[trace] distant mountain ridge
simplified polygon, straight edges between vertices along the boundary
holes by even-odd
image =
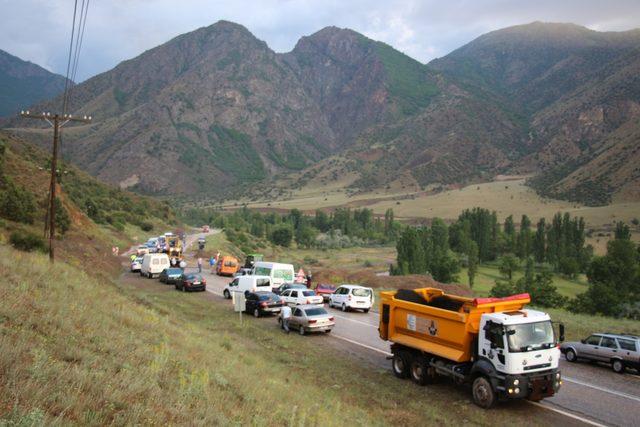
[[[0,49],[0,117],[13,115],[37,102],[50,99],[63,92],[66,79],[62,76],[52,73],[37,65],[23,60]]]
[[[536,173],[531,184],[546,195],[596,204],[620,198],[640,199],[640,178],[637,166],[640,93],[638,66],[640,30],[604,34],[571,24],[534,23],[491,32],[425,66],[383,43],[371,40],[352,30],[328,27],[300,39],[291,52],[278,55],[239,24],[222,21],[177,37],[75,87],[71,102],[72,110],[96,117],[95,124],[66,130],[66,155],[103,180],[149,194],[197,197],[236,197],[250,192],[268,198],[271,179],[290,175],[301,177],[297,185],[318,173],[316,166],[329,159],[334,177],[348,174],[351,190],[372,190],[397,181],[412,186],[459,184],[490,179],[498,173]],[[6,125],[22,127],[15,119]]]

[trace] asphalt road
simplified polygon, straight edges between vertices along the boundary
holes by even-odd
[[[526,411],[541,421],[548,420],[553,425],[559,424],[568,425],[610,425],[625,426],[640,425],[640,376],[630,373],[622,375],[614,373],[609,367],[584,363],[570,364],[562,359],[561,367],[564,383],[558,394],[539,403],[524,401],[510,401],[501,405],[500,410]],[[368,360],[380,367],[390,368],[390,361],[386,360],[390,349],[389,343],[381,340],[378,335],[378,313],[346,312],[324,306],[336,317],[336,325],[331,334],[317,338],[325,340],[334,340],[333,344],[347,348],[353,353],[354,349],[368,354]],[[202,274],[207,279],[207,291],[217,296],[223,301],[222,290],[231,279],[212,274],[206,261]],[[445,382],[431,387],[441,387],[444,393],[466,393],[471,400],[469,389]],[[259,320],[265,322],[265,327],[274,325],[268,322],[277,322],[275,318]],[[188,236],[188,243],[194,242],[201,234]],[[195,266],[194,258],[189,258],[191,266]]]

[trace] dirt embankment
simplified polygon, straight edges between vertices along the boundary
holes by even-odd
[[[338,285],[344,283],[362,284],[373,288],[384,289],[413,289],[427,287],[435,287],[443,290],[448,293],[464,296],[473,296],[472,292],[468,287],[458,284],[447,284],[436,281],[429,276],[421,275],[393,276],[377,276],[375,271],[370,269],[354,271],[343,269],[330,269],[327,268],[314,271],[313,281],[316,283],[330,283]]]

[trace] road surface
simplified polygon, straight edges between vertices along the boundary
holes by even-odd
[[[575,425],[610,425],[623,426],[640,425],[640,376],[629,373],[623,375],[615,374],[610,368],[586,363],[571,364],[561,359],[561,369],[564,381],[560,393],[539,403],[524,401],[513,401],[502,404],[500,410],[529,411],[532,417],[537,417],[541,420],[550,419],[552,424]],[[390,363],[386,358],[389,354],[390,344],[381,340],[378,335],[378,313],[346,312],[324,306],[336,317],[336,325],[331,334],[316,338],[327,340],[334,340],[336,344],[370,353],[369,359],[378,366],[390,369]],[[202,273],[207,281],[207,291],[217,296],[223,302],[222,290],[231,279],[211,274],[208,263]],[[466,393],[471,400],[470,391],[447,382],[429,387],[439,387],[446,393]],[[187,256],[191,271],[195,265],[195,258]],[[265,327],[272,326],[269,322],[275,322],[275,319],[259,319],[265,323]],[[188,236],[188,243],[194,242],[201,234]]]

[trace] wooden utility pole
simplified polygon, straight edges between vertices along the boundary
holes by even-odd
[[[52,263],[54,260],[54,245],[53,245],[55,234],[55,207],[56,193],[57,165],[58,149],[60,129],[69,122],[74,122],[91,123],[91,117],[84,116],[80,118],[74,117],[70,114],[65,114],[61,115],[57,114],[52,115],[49,113],[34,114],[27,111],[22,111],[20,116],[27,118],[44,120],[52,126],[54,130],[53,141],[51,167],[51,173],[49,193],[48,211],[47,216],[48,221],[45,221],[45,234],[49,231],[49,258]]]

